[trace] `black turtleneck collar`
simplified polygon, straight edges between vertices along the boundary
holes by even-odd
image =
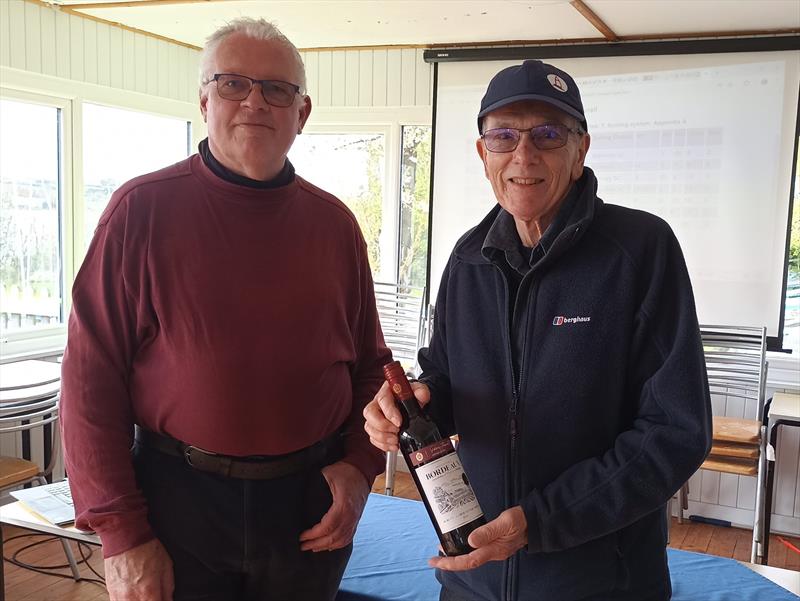
[[[274,178],[264,181],[252,179],[235,173],[220,163],[213,155],[210,150],[208,142],[208,137],[199,143],[199,154],[206,165],[215,175],[228,182],[252,188],[263,189],[275,188],[287,185],[293,181],[295,176],[295,171],[293,166],[287,158],[282,169]]]

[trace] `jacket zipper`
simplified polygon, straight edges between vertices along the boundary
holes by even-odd
[[[517,477],[515,473],[516,461],[518,428],[517,417],[519,388],[523,370],[522,361],[520,356],[519,374],[515,371],[513,358],[512,327],[509,312],[509,288],[507,278],[499,266],[495,265],[504,284],[506,302],[504,303],[505,325],[507,336],[507,344],[508,358],[511,376],[512,396],[509,412],[509,427],[510,441],[508,474],[509,478],[508,503],[515,501],[517,496]],[[505,601],[512,601],[514,597],[514,575],[516,571],[516,553],[507,560],[505,574]],[[516,312],[517,301],[519,297],[519,288],[514,301],[514,312]]]

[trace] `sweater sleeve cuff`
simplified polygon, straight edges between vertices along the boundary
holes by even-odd
[[[377,475],[383,472],[385,464],[385,454],[381,451],[373,446],[367,441],[369,448],[355,447],[348,448],[342,460],[354,466],[361,471],[370,487],[370,489]]]
[[[111,520],[96,532],[101,538],[104,559],[126,552],[155,538],[155,535],[145,517],[130,520],[130,516],[125,516],[125,519],[121,518]]]

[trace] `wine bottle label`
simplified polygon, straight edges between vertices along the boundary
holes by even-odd
[[[482,512],[472,489],[467,479],[459,458],[448,438],[412,453],[410,457],[418,478],[441,532],[449,532],[480,517]],[[425,461],[426,450],[433,460],[422,465],[418,465]]]

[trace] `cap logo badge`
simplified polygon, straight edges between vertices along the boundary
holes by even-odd
[[[563,93],[567,92],[568,87],[566,83],[558,75],[554,74],[548,74],[547,78],[551,86],[555,89]]]

